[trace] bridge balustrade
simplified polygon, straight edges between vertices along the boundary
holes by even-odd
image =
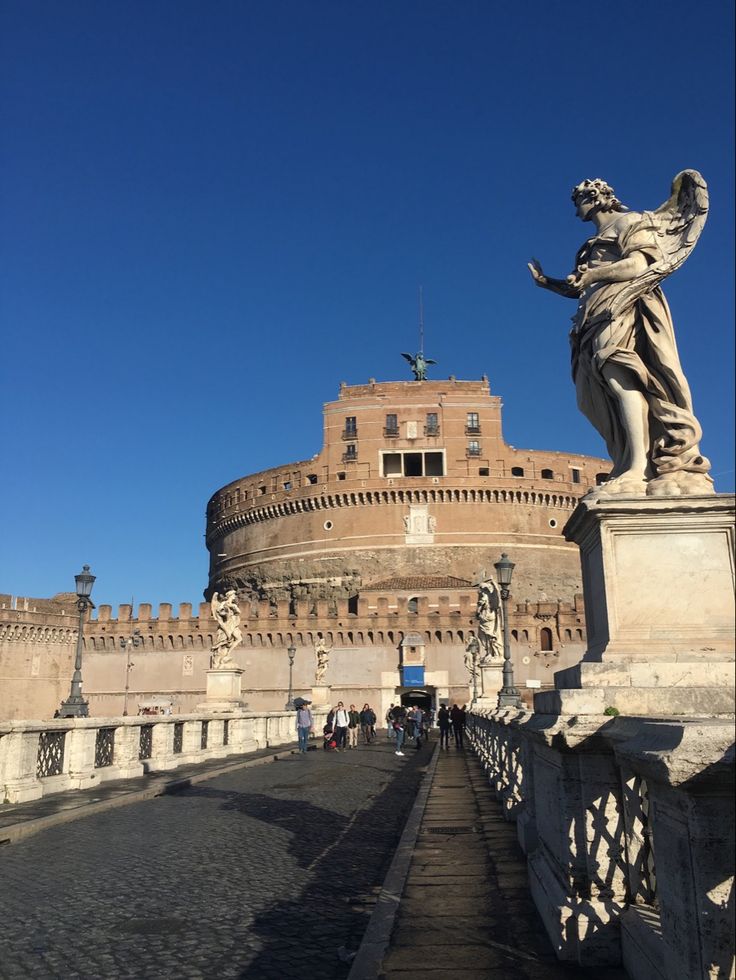
[[[227,715],[202,713],[183,715],[0,722],[0,801],[12,804],[38,799],[49,794],[73,789],[88,790],[110,780],[133,778],[147,773],[174,769],[184,764],[245,754],[269,747],[283,745],[296,740],[294,712],[238,712]],[[313,711],[316,731],[324,724],[326,711]]]
[[[714,718],[694,721],[644,718],[554,717],[513,709],[468,714],[468,739],[480,759],[506,819],[516,822],[519,843],[526,854],[532,895],[560,958],[587,966],[623,964],[632,980],[687,980],[733,976],[734,959],[732,918],[734,851],[733,833],[733,727]]]

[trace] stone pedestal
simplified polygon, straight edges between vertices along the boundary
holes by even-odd
[[[313,708],[322,708],[331,706],[331,685],[318,685],[311,688],[311,697]]]
[[[577,508],[563,530],[566,538],[580,547],[588,643],[584,661],[623,659],[652,662],[655,658],[672,661],[733,659],[734,617],[734,495],[661,498],[608,498],[585,500]]]
[[[578,665],[555,673],[555,690],[535,695],[535,710],[542,714],[715,717],[734,713],[734,495],[696,497],[595,499],[581,502],[564,529],[565,537],[580,546],[588,642],[587,652]]]
[[[197,709],[201,711],[220,713],[227,713],[244,710],[247,706],[241,696],[241,688],[243,669],[238,667],[226,667],[206,670],[206,701],[197,705]]]
[[[480,665],[480,672],[478,698],[472,705],[476,710],[492,710],[497,707],[498,695],[503,683],[502,676],[503,662],[502,658],[496,658],[498,662],[494,661],[488,664]]]

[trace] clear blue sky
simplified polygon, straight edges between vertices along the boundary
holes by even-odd
[[[431,376],[488,377],[504,400],[505,437],[515,445],[604,455],[602,441],[576,410],[568,362],[569,302],[533,287],[524,263],[535,254],[552,275],[566,275],[589,227],[577,222],[568,194],[583,177],[603,176],[631,208],[656,208],[667,196],[675,172],[694,166],[710,183],[711,213],[699,245],[667,285],[682,355],[719,491],[733,490],[733,17],[731,0],[625,0],[614,5],[450,0],[273,0],[269,2],[5,0],[0,13],[2,399],[4,424],[0,591],[41,596],[73,588],[73,576],[86,561],[97,576],[96,601],[199,601],[207,578],[203,510],[212,491],[243,474],[309,457],[321,448],[321,405],[336,396],[338,384],[410,377],[400,351],[417,349],[417,285],[424,285],[427,354],[440,362]]]

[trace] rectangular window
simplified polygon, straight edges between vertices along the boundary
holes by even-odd
[[[481,450],[480,443],[476,440],[470,440],[468,443],[467,452],[469,456],[480,456]]]
[[[387,477],[400,476],[402,473],[402,455],[399,453],[387,453],[383,455],[383,475]]]
[[[426,417],[425,430],[425,435],[437,435],[439,431],[438,413],[427,413]]]
[[[357,418],[353,416],[345,417],[345,423],[342,435],[342,439],[353,439],[357,438]]]
[[[581,473],[579,469],[573,468],[571,470],[571,479],[574,484],[579,484],[581,481]]]
[[[355,460],[357,457],[357,446],[353,443],[348,443],[345,448],[345,451],[343,455],[343,460]]]
[[[384,434],[388,437],[397,437],[399,433],[398,418],[396,414],[387,414],[385,418],[385,427]]]
[[[440,452],[408,452],[382,453],[382,475],[386,477],[439,477],[444,476],[444,454]]]
[[[468,412],[466,419],[466,432],[471,434],[476,433],[480,433],[480,429],[479,414],[474,412]]]

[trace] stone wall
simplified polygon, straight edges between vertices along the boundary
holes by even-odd
[[[294,691],[308,692],[314,680],[314,645],[320,635],[333,650],[326,682],[332,685],[335,699],[381,707],[398,699],[400,643],[407,631],[418,632],[426,645],[426,685],[434,689],[437,696],[460,702],[470,700],[469,678],[464,666],[465,647],[475,624],[475,589],[458,587],[451,589],[366,590],[359,596],[353,613],[348,599],[240,603],[244,641],[234,655],[245,671],[243,685],[249,705],[256,710],[272,710],[283,707],[288,689],[287,647],[293,643],[297,651],[293,679]],[[83,686],[93,716],[122,714],[128,657],[123,645],[137,629],[143,642],[130,652],[129,713],[135,713],[139,702],[157,696],[171,697],[178,711],[192,711],[203,698],[212,642],[217,634],[208,603],[201,603],[195,616],[190,604],[181,604],[176,611],[167,602],[154,609],[144,602],[136,610],[124,603],[113,617],[112,607],[101,605],[86,622],[83,640]],[[0,596],[0,718],[49,718],[69,692],[77,636],[75,598],[64,595],[53,600],[16,599]],[[545,602],[515,604],[510,617],[513,656],[519,683],[524,687],[529,678],[548,688],[554,670],[577,662],[584,651],[585,631],[581,597],[571,603]]]

